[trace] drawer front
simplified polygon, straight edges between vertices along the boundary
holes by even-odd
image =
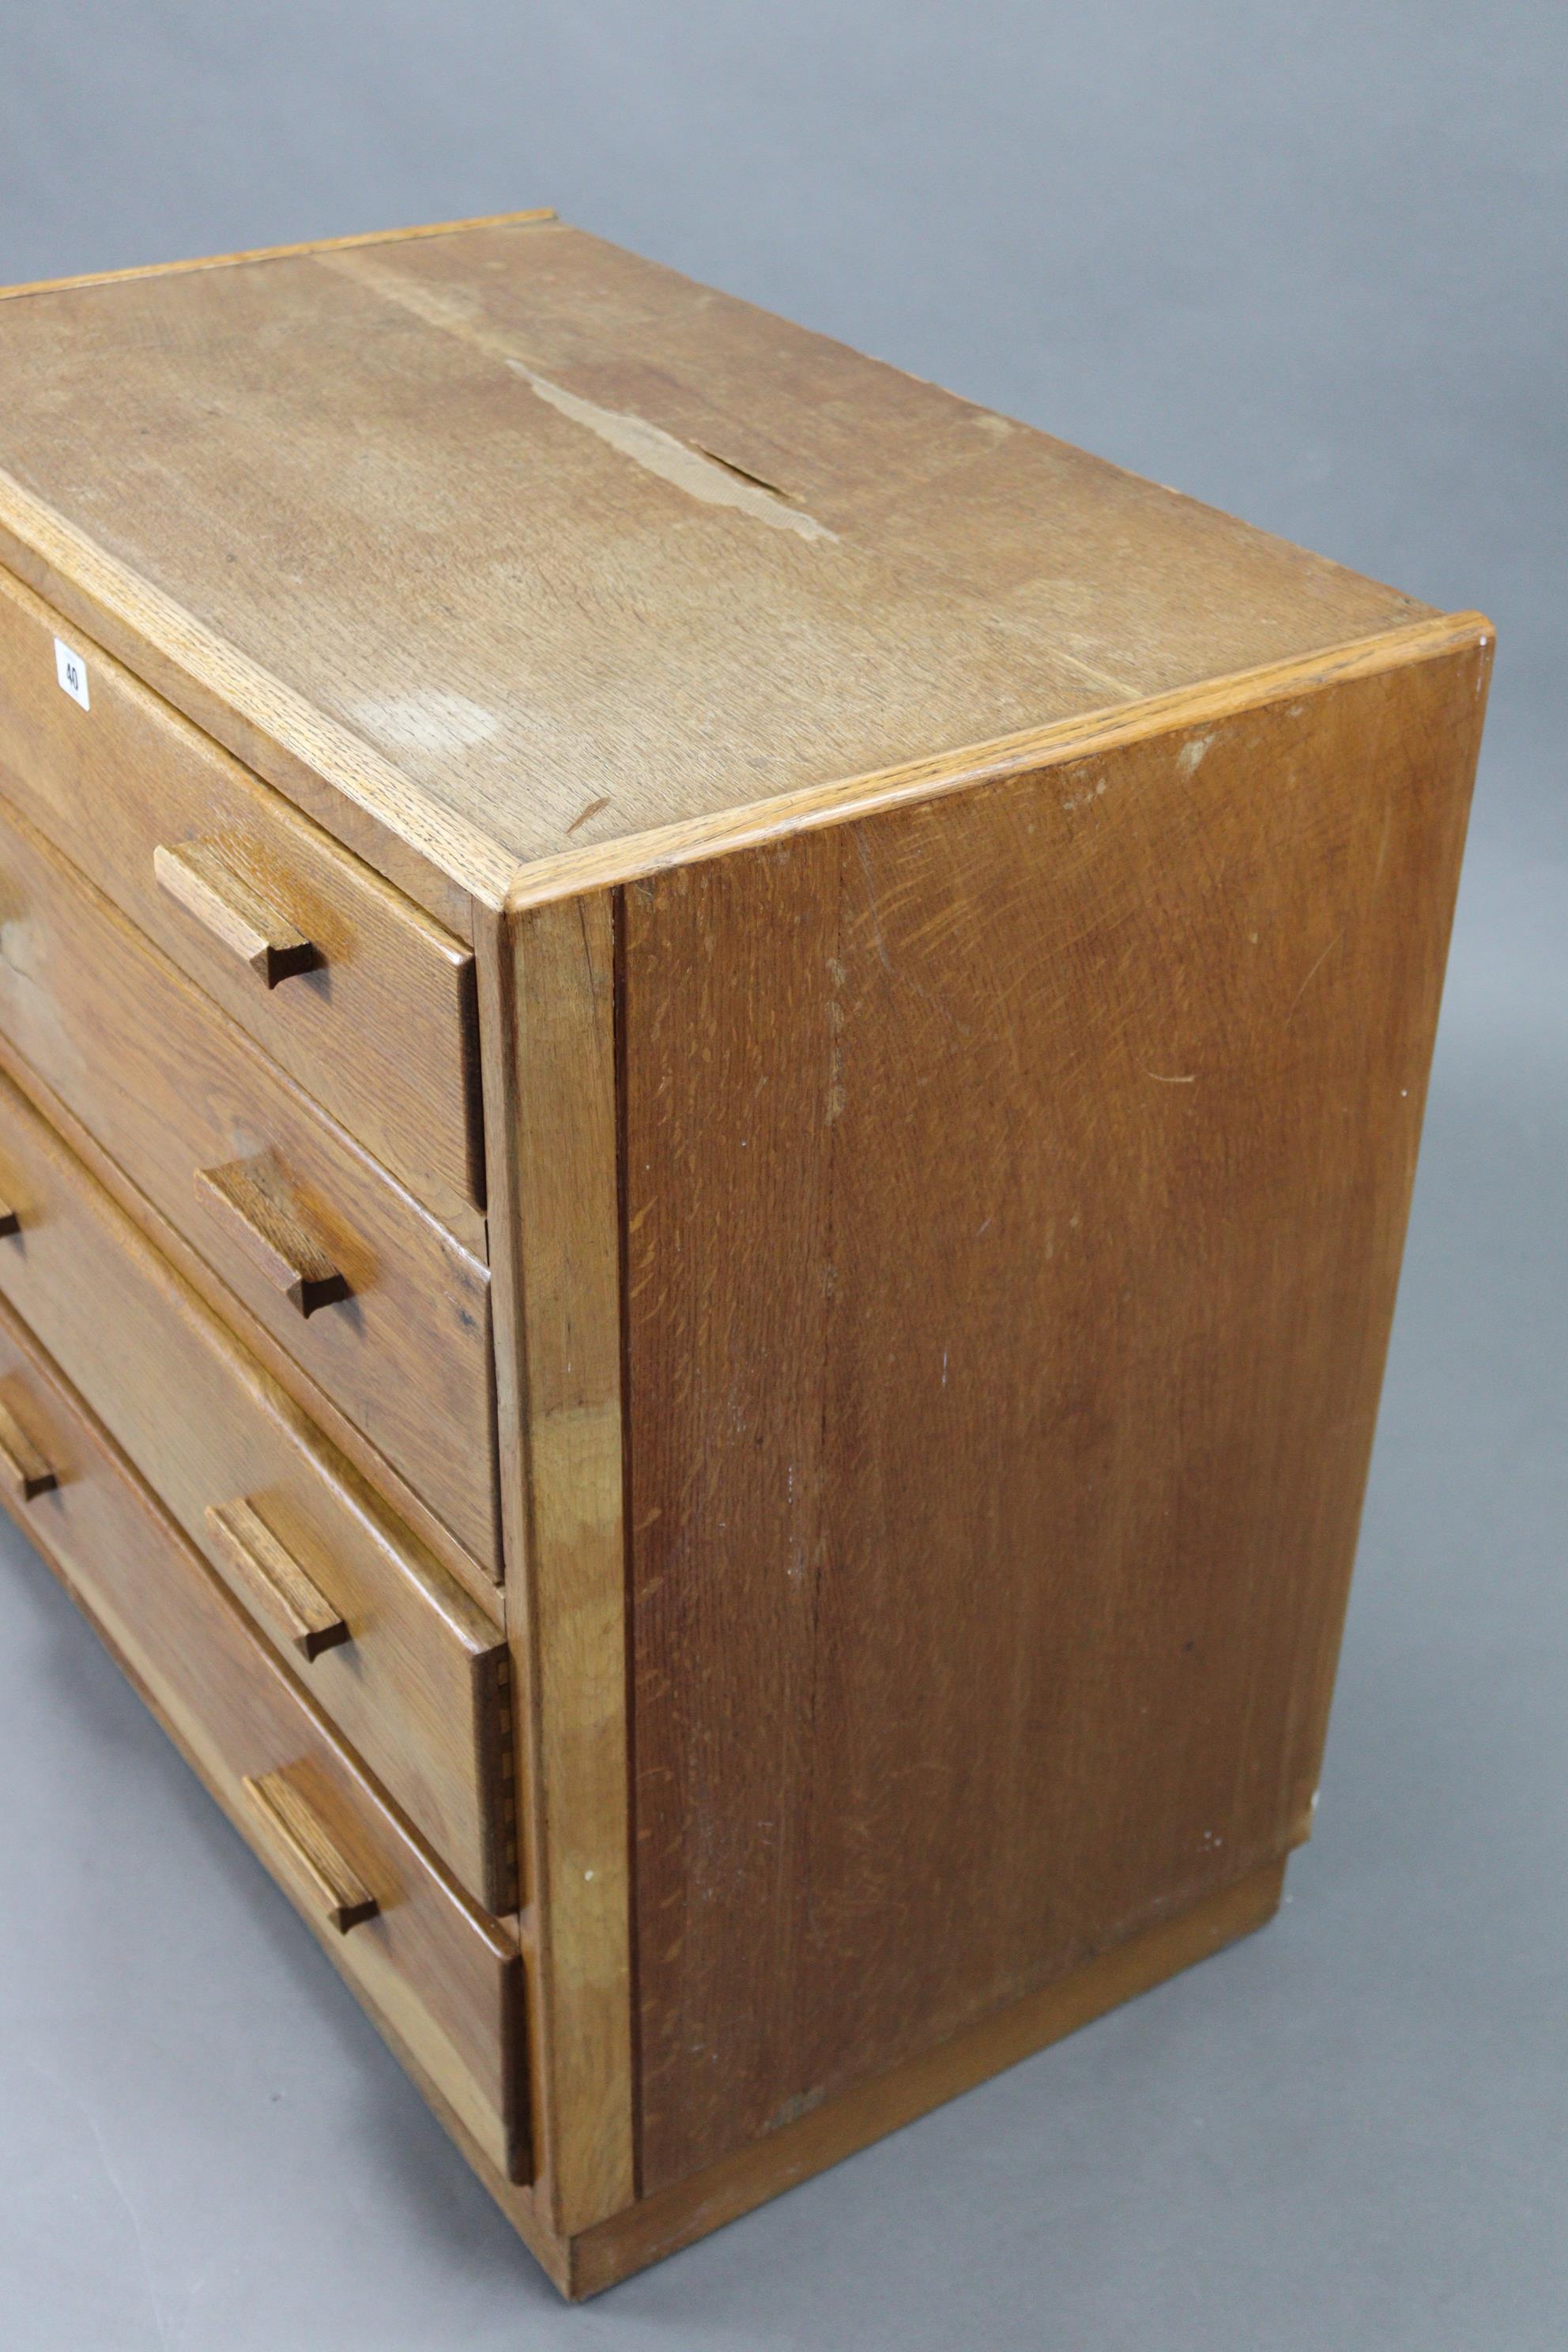
[[[66,1579],[258,1852],[321,1935],[347,1979],[392,2029],[489,2156],[512,2178],[526,2173],[521,1962],[509,1933],[475,1909],[428,1858],[307,1697],[302,1695],[24,1329],[0,1307],[0,1491],[14,1517]]]
[[[287,1078],[32,828],[0,806],[0,1030],[138,1188],[492,1575],[497,1572],[487,1270]]]
[[[317,1099],[473,1249],[482,1246],[476,1022],[471,954],[13,579],[0,570],[0,790]],[[57,669],[57,636],[83,658],[88,708],[61,688]]]
[[[472,1601],[422,1554],[294,1403],[190,1290],[9,1083],[0,1079],[0,1291],[195,1544],[465,1886],[494,1910],[509,1909],[515,1896],[506,1649]]]

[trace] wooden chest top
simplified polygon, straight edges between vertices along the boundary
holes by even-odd
[[[0,302],[0,559],[353,847],[453,922],[470,896],[492,906],[538,860],[656,865],[668,829],[780,813],[788,796],[1400,627],[1428,608],[1204,506],[539,214],[508,220],[26,290]]]

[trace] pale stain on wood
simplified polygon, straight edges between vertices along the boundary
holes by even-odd
[[[509,362],[542,400],[655,476],[707,504],[732,508],[766,526],[792,530],[808,541],[837,539],[837,534],[784,500],[777,492],[740,469],[725,464],[630,413],[605,408],[565,390],[515,359]]]

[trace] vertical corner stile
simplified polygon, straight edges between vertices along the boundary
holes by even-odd
[[[622,1360],[620,1187],[615,894],[609,892],[483,918],[476,930],[484,1077],[508,1625],[516,1694],[524,1910],[531,1927],[532,2043],[540,2216],[566,2239],[623,2209],[635,2196]]]

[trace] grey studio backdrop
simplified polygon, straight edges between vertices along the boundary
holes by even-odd
[[[572,219],[1450,607],[1484,606],[1500,626],[1500,664],[1318,1830],[1272,1928],[579,2313],[561,2306],[312,1946],[26,1546],[5,1529],[0,1573],[0,2341],[16,2352],[251,2352],[583,2345],[1292,2352],[1558,2352],[1568,2335],[1568,1647],[1564,1596],[1568,837],[1563,807],[1568,16],[1558,0],[1188,1],[737,5],[110,5],[5,0],[0,11],[0,281],[551,203]]]

